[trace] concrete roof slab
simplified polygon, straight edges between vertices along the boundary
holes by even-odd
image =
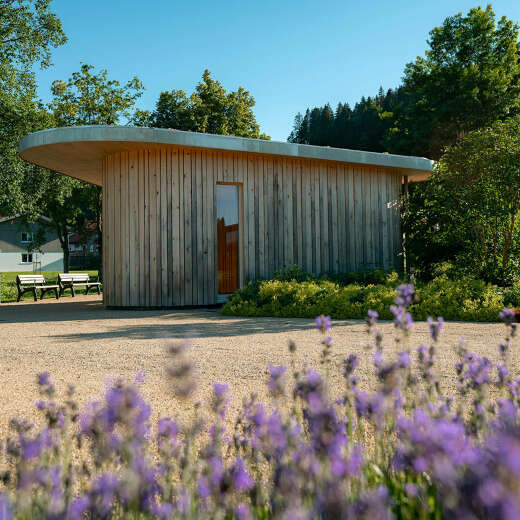
[[[24,160],[98,185],[102,185],[101,166],[101,159],[110,154],[125,151],[173,146],[219,150],[332,161],[365,165],[372,165],[400,170],[412,180],[424,180],[432,173],[433,161],[424,158],[290,143],[182,131],[178,130],[124,126],[79,126],[44,130],[30,134],[23,138],[19,145],[19,154]]]

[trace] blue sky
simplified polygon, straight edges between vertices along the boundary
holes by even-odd
[[[190,2],[171,0],[54,0],[53,9],[60,17],[70,42],[53,52],[54,67],[38,73],[39,95],[47,103],[53,79],[68,79],[82,61],[108,70],[111,78],[124,82],[137,75],[147,89],[138,102],[140,108],[152,109],[160,92],[176,88],[191,93],[206,67],[229,90],[235,90],[240,85],[249,90],[256,99],[255,113],[262,130],[276,140],[286,141],[296,112],[328,102],[334,107],[340,101],[353,104],[363,95],[374,95],[381,84],[385,89],[399,85],[405,64],[425,52],[428,32],[448,16],[486,3],[462,0],[354,0],[322,1],[298,0],[226,1],[202,0]],[[504,15],[520,23],[520,0],[497,0],[492,3],[498,17]]]

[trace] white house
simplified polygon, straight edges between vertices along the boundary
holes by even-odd
[[[25,224],[19,214],[8,217],[0,217],[0,272],[45,271],[63,271],[63,252],[56,233],[42,227],[40,223]],[[33,240],[36,234],[43,230],[45,234],[44,243],[36,249],[32,249]],[[40,221],[50,221],[47,217],[41,216]]]

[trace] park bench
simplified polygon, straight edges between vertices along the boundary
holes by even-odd
[[[61,297],[66,289],[71,289],[73,298],[75,295],[75,287],[80,286],[86,286],[86,295],[91,288],[97,288],[98,295],[100,292],[100,287],[99,276],[95,282],[90,281],[90,275],[87,273],[61,273],[58,275],[59,293]]]
[[[17,301],[19,302],[23,294],[30,291],[33,295],[35,301],[37,301],[37,290],[41,291],[41,299],[43,299],[44,294],[48,291],[54,291],[57,299],[59,298],[58,285],[46,284],[44,276],[32,274],[30,275],[17,275],[16,281],[17,285],[18,293]]]

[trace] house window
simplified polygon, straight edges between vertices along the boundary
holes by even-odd
[[[32,241],[33,239],[33,234],[30,232],[22,232],[21,235],[21,242],[24,243],[28,243]]]
[[[22,253],[22,263],[32,263],[33,261],[33,254],[31,253]]]

